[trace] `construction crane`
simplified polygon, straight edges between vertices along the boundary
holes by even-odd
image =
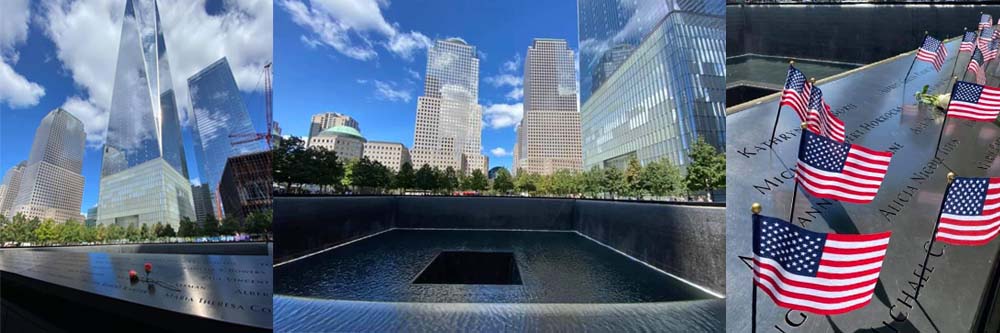
[[[257,141],[262,139],[265,140],[268,149],[271,148],[273,125],[272,104],[273,106],[272,94],[272,63],[268,62],[263,68],[263,72],[265,84],[264,88],[266,123],[266,128],[264,133],[238,133],[229,135],[229,137],[235,141],[231,142],[231,145],[235,146],[240,144]]]

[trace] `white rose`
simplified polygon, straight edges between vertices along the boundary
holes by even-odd
[[[948,108],[947,107],[950,101],[950,94],[942,94],[938,96],[937,97],[934,105],[942,109]]]

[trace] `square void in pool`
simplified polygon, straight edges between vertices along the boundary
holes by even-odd
[[[521,280],[516,261],[512,252],[488,252],[466,251],[444,251],[437,255],[433,261],[427,266],[413,282],[419,284],[472,284],[495,285],[521,285]]]
[[[647,266],[574,232],[439,230],[396,230],[389,231],[274,268],[274,290],[276,294],[329,299],[392,302],[489,303],[612,303],[665,302],[715,298],[700,289]]]

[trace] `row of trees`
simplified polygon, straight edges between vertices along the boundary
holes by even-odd
[[[706,192],[725,187],[725,156],[700,138],[688,153],[690,161],[686,174],[677,166],[666,160],[648,163],[644,166],[633,157],[622,171],[616,168],[595,168],[580,172],[564,170],[548,175],[519,172],[515,178],[507,169],[500,169],[491,182],[480,169],[466,175],[450,167],[442,170],[425,165],[415,170],[411,164],[405,162],[397,173],[378,162],[365,159],[341,161],[334,152],[315,147],[307,148],[302,140],[296,137],[281,141],[273,155],[275,181],[288,193],[368,193],[379,194],[389,192],[405,193],[414,190],[428,193],[447,194],[457,191],[474,191],[502,195],[521,193],[539,196],[573,196],[598,198],[685,198],[692,192]]]
[[[170,224],[141,225],[133,224],[126,226],[112,224],[108,225],[87,226],[80,222],[73,220],[60,223],[51,219],[41,220],[37,218],[28,219],[19,213],[11,218],[0,215],[0,238],[3,242],[28,243],[35,245],[44,245],[61,244],[59,245],[141,242],[187,241],[191,238],[230,235],[239,233],[260,235],[269,232],[271,224],[271,211],[250,213],[243,224],[233,218],[227,218],[220,221],[209,215],[204,224],[200,225],[185,218],[181,221],[177,230]]]

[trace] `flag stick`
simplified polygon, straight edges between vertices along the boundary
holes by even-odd
[[[924,261],[921,269],[921,273],[918,282],[918,287],[915,292],[914,299],[918,299],[921,288],[920,286],[924,280],[924,275],[928,263],[929,257],[935,243],[937,233],[944,205],[949,191],[955,177],[954,172],[949,172],[947,175],[947,179],[948,183],[945,190],[945,196],[942,200],[941,204],[930,242],[930,245],[926,252]]]
[[[947,116],[949,108],[950,110],[951,99],[950,99],[948,104],[945,109],[945,115],[941,128],[938,141],[936,145],[934,153],[934,157],[937,158],[941,140],[943,136],[943,132],[948,118]],[[952,84],[953,88],[952,89],[953,91],[957,77],[953,77]]]
[[[913,60],[905,76],[903,81],[904,85],[902,90],[903,94],[902,101],[905,106],[906,92],[906,86],[908,77],[911,72],[917,58],[917,54],[915,52]],[[920,40],[920,44],[918,45],[917,52],[919,52],[919,50],[922,46],[928,35],[928,31],[925,31],[924,37]]]
[[[794,215],[795,206],[799,185],[798,178],[796,174],[794,184],[794,188],[788,221],[791,223]],[[804,140],[805,136],[804,132],[808,130],[807,127],[807,122],[802,122],[801,126],[803,133],[800,139],[800,146],[799,144],[800,150]]]
[[[753,282],[751,287],[753,288],[752,297],[752,320],[751,332],[756,333],[756,323],[757,301],[757,297],[756,274],[757,270],[756,265],[756,252],[754,252],[754,273],[752,277],[753,278]],[[759,214],[761,211],[761,204],[754,202],[751,207],[751,211],[753,215],[753,221],[755,221],[759,218]]]
[[[958,67],[957,65],[958,61],[959,56],[960,58],[961,50],[960,52],[961,46],[961,40],[960,42],[959,51],[956,52],[956,59],[953,68],[952,76],[956,76],[954,74]],[[963,28],[963,32],[962,37],[964,40],[965,33],[967,30],[967,28]]]
[[[780,98],[779,100],[778,107],[776,116],[772,131],[771,139],[767,142],[771,143],[773,142],[775,134],[776,134],[776,130],[780,117],[782,105],[781,106]],[[794,60],[790,60],[789,65],[790,67],[794,65]],[[787,83],[787,74],[786,76],[786,85]]]

